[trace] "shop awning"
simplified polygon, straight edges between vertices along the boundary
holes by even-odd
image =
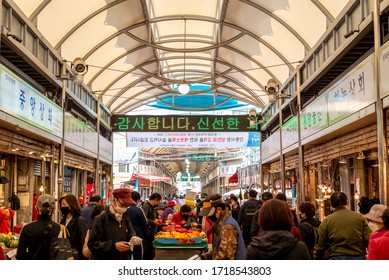
[[[228,179],[228,183],[238,183],[238,174],[237,172],[235,173]]]
[[[164,182],[168,182],[172,180],[170,177],[166,177],[154,175],[144,174],[133,174],[137,177],[141,179],[145,179],[151,182],[160,182],[160,181]]]

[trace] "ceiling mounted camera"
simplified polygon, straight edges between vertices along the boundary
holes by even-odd
[[[268,83],[267,81],[267,86],[265,87],[266,91],[269,95],[272,94],[274,94],[278,92],[279,91],[279,87],[277,83],[274,79],[269,79]]]

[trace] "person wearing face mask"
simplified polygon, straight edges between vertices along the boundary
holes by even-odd
[[[218,194],[213,194],[208,196],[207,196],[202,203],[199,212],[199,217],[202,218],[201,221],[201,225],[202,231],[206,233],[207,240],[210,245],[212,244],[212,227],[215,221],[216,221],[216,217],[214,215],[212,216],[208,216],[207,213],[211,210],[212,206],[211,201],[215,202],[220,200],[221,202],[222,196]]]
[[[91,259],[102,260],[131,260],[131,253],[134,245],[139,245],[142,243],[142,239],[136,236],[136,234],[126,213],[127,209],[130,205],[135,205],[131,195],[131,190],[128,188],[120,188],[114,190],[112,194],[113,198],[109,207],[99,215],[95,217],[92,227],[89,233],[88,247],[92,254]]]
[[[60,210],[62,217],[60,224],[65,225],[69,233],[69,237],[71,246],[77,250],[79,259],[87,259],[84,257],[82,252],[84,240],[88,230],[87,222],[85,218],[81,216],[81,207],[79,202],[77,198],[73,194],[69,194],[64,196],[59,199]]]
[[[184,228],[189,228],[192,226],[197,227],[197,223],[198,223],[197,219],[192,215],[192,210],[190,206],[185,204],[180,207],[180,211],[177,213],[173,214],[173,216],[171,222],[174,226],[176,224],[181,226]]]
[[[231,214],[227,209],[226,204],[221,201],[221,198],[216,201],[209,201],[212,207],[203,207],[200,212],[200,215],[207,216],[210,220],[214,222],[212,226],[212,248],[209,252],[201,254],[200,258],[203,260],[244,260],[246,256],[246,250],[242,233],[239,225],[236,220],[232,218]]]
[[[370,241],[377,238],[381,237],[388,231],[384,226],[382,218],[383,213],[387,208],[387,206],[380,204],[376,204],[371,207],[370,212],[363,216],[368,220],[368,224],[371,230],[372,230],[372,234],[370,237]]]

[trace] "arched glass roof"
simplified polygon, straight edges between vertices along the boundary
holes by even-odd
[[[147,103],[182,110],[212,110],[216,104],[230,106],[246,103],[258,107],[265,107],[269,101],[264,91],[267,81],[272,78],[282,85],[308,51],[315,45],[328,26],[347,4],[347,0],[172,0],[13,0],[31,20],[49,43],[68,61],[81,56],[89,66],[84,81],[100,98],[113,113],[127,113]],[[192,84],[200,84],[209,86],[206,90],[193,88],[184,99],[173,88],[183,81]],[[187,100],[198,100],[192,104]]]

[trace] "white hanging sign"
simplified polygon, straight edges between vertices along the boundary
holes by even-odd
[[[373,55],[371,55],[363,61],[344,77],[340,80],[326,92],[328,101],[329,126],[360,110],[376,101],[376,98],[374,86],[373,57]]]
[[[127,134],[127,145],[130,147],[152,147],[175,148],[199,148],[222,147],[259,147],[259,132],[181,132],[132,132]]]
[[[4,66],[0,64],[0,110],[39,128],[57,136],[62,138],[62,109],[56,104],[42,94]]]
[[[261,154],[262,160],[264,160],[275,154],[280,152],[280,131],[278,130],[271,135],[264,141],[262,143],[262,156]]]

